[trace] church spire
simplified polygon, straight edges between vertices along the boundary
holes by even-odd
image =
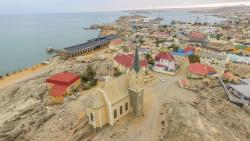
[[[138,73],[140,70],[140,62],[139,57],[138,48],[136,45],[135,55],[134,56],[133,69]]]

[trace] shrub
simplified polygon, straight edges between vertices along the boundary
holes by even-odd
[[[113,76],[116,77],[120,76],[122,73],[116,68],[114,68],[114,71]]]
[[[93,87],[97,85],[97,79],[94,79],[90,81],[90,86]]]
[[[196,55],[190,55],[189,57],[188,55],[189,63],[200,63],[200,57]]]
[[[81,75],[81,81],[84,82],[92,81],[94,78],[96,74],[96,73],[93,68],[92,65],[88,65],[86,70],[85,70],[84,74]]]

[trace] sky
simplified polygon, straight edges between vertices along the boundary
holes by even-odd
[[[242,4],[246,4],[250,5],[250,0],[0,0],[0,14],[11,14],[34,13],[61,13],[84,12],[107,11],[128,10],[139,9],[170,8],[188,7],[199,6],[219,6],[223,5]]]

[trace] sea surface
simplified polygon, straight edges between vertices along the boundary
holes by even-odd
[[[2,75],[28,67],[40,63],[50,57],[50,55],[46,53],[46,49],[49,47],[60,49],[77,44],[82,43],[90,39],[98,36],[100,30],[84,30],[85,27],[88,27],[93,24],[109,23],[112,22],[121,16],[130,15],[128,12],[100,12],[96,13],[84,13],[62,14],[38,14],[16,15],[0,15],[0,75]],[[164,19],[163,23],[169,23],[173,20],[179,20],[191,22],[196,22],[199,16],[200,21],[205,22],[219,22],[223,20],[216,17],[211,16],[207,16],[203,14],[199,13],[190,13],[185,10],[167,10],[159,12],[152,12],[149,14],[139,14],[150,17],[155,17],[159,16]]]

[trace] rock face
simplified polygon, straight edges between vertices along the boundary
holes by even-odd
[[[215,141],[222,140],[233,141],[237,140],[246,141],[250,140],[250,121],[249,114],[241,108],[229,102],[225,97],[222,88],[218,87],[212,88],[214,89],[208,88],[200,92],[199,99],[197,102],[191,104],[175,101],[177,102],[166,103],[163,107],[162,119],[161,123],[162,126],[161,131],[160,140],[183,140],[190,141],[188,140],[197,141],[202,140],[206,141],[217,140]]]
[[[50,71],[29,80],[24,81],[4,89],[0,91],[0,141],[6,141],[41,140],[80,140],[86,137],[90,133],[89,126],[87,126],[86,121],[82,123],[78,123],[82,126],[77,128],[81,128],[73,133],[69,127],[78,120],[77,116],[85,108],[78,109],[74,111],[75,107],[79,108],[84,104],[77,103],[77,106],[72,106],[73,108],[68,108],[69,105],[74,105],[74,102],[77,102],[77,99],[68,101],[64,105],[60,106],[49,106],[47,103],[49,97],[49,93],[45,82],[46,78],[53,74],[60,72],[66,71],[70,71],[75,73],[79,75],[84,72],[88,64],[80,63],[72,61],[63,61],[58,59],[54,59],[56,65],[52,66]],[[93,68],[97,70],[97,75],[103,76],[108,75],[112,72],[109,70],[113,68],[112,61],[107,60],[105,61],[98,61],[92,62]],[[57,138],[60,136],[62,138]],[[71,139],[68,137],[72,137]]]

